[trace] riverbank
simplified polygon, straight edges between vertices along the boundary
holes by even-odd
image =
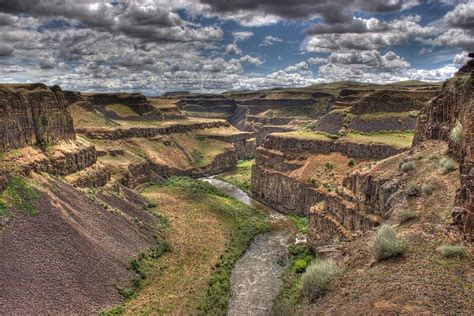
[[[169,220],[167,238],[172,250],[158,260],[148,261],[139,269],[146,274],[145,286],[138,295],[124,304],[123,313],[128,315],[140,313],[179,314],[194,314],[200,312],[204,314],[225,314],[230,295],[230,276],[233,265],[247,249],[254,237],[269,230],[264,213],[247,206],[223,194],[211,185],[198,180],[183,178],[172,178],[164,185],[147,186],[141,193],[156,205],[158,211]]]

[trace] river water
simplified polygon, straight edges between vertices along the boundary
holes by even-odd
[[[272,301],[276,296],[282,284],[280,276],[287,264],[288,252],[288,245],[294,242],[297,237],[294,228],[285,216],[269,208],[248,196],[246,193],[235,186],[226,182],[211,177],[202,179],[216,187],[226,194],[252,207],[262,210],[268,214],[268,219],[271,229],[268,233],[262,234],[256,237],[245,253],[237,262],[231,276],[231,286],[232,296],[229,302],[228,315],[232,316],[251,315],[269,315],[272,305]]]

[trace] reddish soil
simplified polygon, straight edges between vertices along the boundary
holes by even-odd
[[[114,203],[113,207],[104,207],[73,187],[55,180],[36,177],[35,183],[43,188],[41,196],[34,204],[39,212],[35,217],[13,208],[14,216],[0,234],[0,314],[92,314],[121,302],[122,298],[116,289],[117,286],[127,286],[133,276],[127,269],[129,261],[136,255],[154,244],[152,225],[156,224],[156,219],[147,213],[141,205],[126,201],[114,195],[107,195]]]

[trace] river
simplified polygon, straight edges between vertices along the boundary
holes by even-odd
[[[262,210],[268,214],[268,219],[271,229],[268,233],[257,236],[245,253],[236,263],[231,276],[231,286],[232,296],[229,302],[228,316],[247,315],[269,315],[271,310],[273,300],[276,296],[282,284],[280,276],[288,263],[288,245],[295,242],[297,235],[292,223],[283,215],[269,208],[248,196],[244,191],[229,183],[210,177],[202,179],[216,187],[226,194],[254,208]]]

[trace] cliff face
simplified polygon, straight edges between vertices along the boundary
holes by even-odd
[[[350,169],[348,165],[349,157],[364,160],[382,159],[399,153],[407,149],[394,147],[384,144],[365,144],[346,141],[336,141],[311,138],[301,138],[284,133],[268,135],[263,142],[262,146],[257,149],[256,160],[252,170],[252,181],[251,186],[254,197],[282,212],[303,215],[310,213],[311,208],[317,204],[325,201],[331,205],[339,207],[339,211],[334,211],[333,214],[348,214],[347,218],[352,216],[353,208],[344,203],[334,199],[334,191],[338,185],[342,185],[341,180]],[[360,219],[354,215],[354,227],[360,226],[365,228],[374,226],[379,221],[365,218]]]
[[[467,240],[472,240],[474,236],[474,133],[474,81],[473,77],[474,69],[474,60],[471,60],[451,79],[444,83],[441,95],[440,95],[424,107],[420,115],[415,132],[414,145],[428,139],[439,139],[449,142],[449,154],[460,163],[461,180],[461,184],[453,211],[453,218],[455,222],[465,234]],[[450,137],[450,133],[458,122],[462,125],[462,132],[458,139]]]
[[[360,114],[376,112],[401,112],[419,110],[423,107],[424,102],[428,101],[437,95],[438,91],[434,90],[402,91],[382,90],[378,90],[370,94],[357,101],[351,108],[351,112],[355,114]]]
[[[71,115],[69,111],[68,104],[60,88],[56,86],[49,88],[42,84],[36,84],[32,85],[18,85],[12,86],[0,85],[0,151],[5,151],[30,145],[39,145],[44,146],[57,143],[58,141],[75,139],[74,129]]]
[[[118,103],[127,105],[137,113],[141,115],[145,114],[154,110],[153,106],[142,93],[106,93],[100,94],[94,94],[89,96],[88,99],[90,102],[96,105],[102,105]]]

